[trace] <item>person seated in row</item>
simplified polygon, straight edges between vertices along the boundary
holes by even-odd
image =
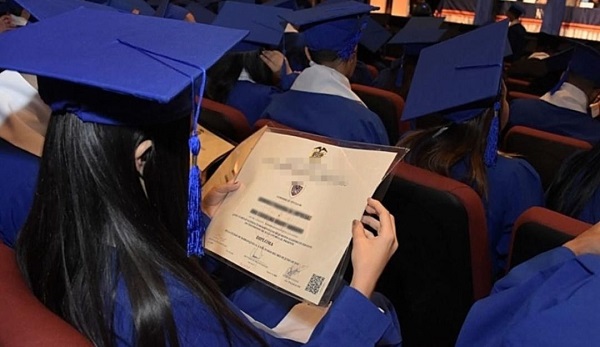
[[[539,176],[531,166],[524,160],[498,153],[497,146],[500,130],[504,126],[508,112],[508,105],[506,101],[506,88],[502,80],[504,45],[508,25],[505,21],[483,27],[425,49],[421,53],[403,114],[402,120],[409,120],[440,112],[446,121],[445,125],[416,131],[405,136],[397,145],[411,148],[405,160],[409,163],[468,184],[481,196],[485,207],[489,246],[492,257],[494,275],[499,276],[503,274],[510,245],[512,227],[518,216],[530,206],[543,206],[543,190]]]
[[[521,23],[520,17],[526,10],[520,5],[513,3],[506,12],[507,17],[510,22],[507,36],[512,52],[510,56],[504,59],[511,62],[520,59],[525,53],[525,49],[527,45],[527,32],[525,28]]]
[[[521,125],[557,134],[575,138],[595,144],[600,141],[600,122],[595,118],[599,115],[597,108],[590,110],[590,104],[595,103],[600,91],[600,53],[591,47],[579,43],[575,48],[568,66],[559,83],[551,90],[538,99],[516,99],[511,102],[509,121],[509,126]]]
[[[476,302],[470,310],[462,327],[455,346],[459,347],[484,346],[544,346],[548,347],[559,346],[583,347],[600,345],[600,334],[596,326],[600,317],[598,292],[600,288],[600,224],[596,224],[572,240],[559,247],[542,254],[519,265],[513,269],[502,279],[495,284],[490,296]]]
[[[264,112],[271,100],[271,96],[289,88],[295,77],[284,55],[280,52],[271,48],[280,45],[284,31],[280,16],[282,13],[291,12],[290,10],[269,6],[249,4],[232,1],[227,1],[212,24],[230,28],[250,30],[249,34],[242,42],[238,44],[216,64],[209,70],[205,97],[231,106],[241,111],[246,117],[250,126],[254,124]]]
[[[194,158],[200,152],[196,129],[199,107],[194,107],[206,69],[244,36],[244,32],[211,26],[190,25],[162,19],[102,11],[79,9],[0,37],[0,50],[15,53],[0,55],[0,68],[34,72],[38,77],[39,93],[52,110],[40,167],[39,179],[31,213],[17,241],[17,258],[25,279],[35,296],[47,307],[72,325],[96,345],[111,346],[297,346],[296,342],[271,335],[251,324],[239,310],[220,293],[215,283],[191,255],[202,253],[201,241],[203,228],[199,207],[200,186],[197,168],[190,168],[190,149]],[[380,203],[372,200],[366,210],[378,216],[377,236],[367,233],[360,222],[354,222],[352,258],[354,273],[350,286],[343,287],[308,341],[308,345],[348,345],[372,346],[392,335],[395,347],[401,345],[396,317],[369,301],[378,277],[397,246],[393,218]],[[184,40],[185,46],[177,40],[155,40],[158,35]],[[89,55],[103,57],[90,66]],[[209,49],[203,40],[211,41]],[[42,54],[44,65],[38,59]]]
[[[46,130],[50,115],[50,109],[41,99],[37,92],[37,81],[34,75],[22,75],[14,71],[6,70],[0,73],[0,163],[0,192],[0,241],[10,247],[14,247],[17,236],[27,217],[33,200],[39,167],[39,158],[41,154]]]
[[[388,145],[389,141],[386,130],[380,118],[374,112],[370,111],[362,101],[352,90],[348,79],[354,71],[356,63],[356,51],[365,20],[364,16],[372,10],[372,6],[352,1],[346,1],[293,12],[282,16],[290,23],[299,28],[307,44],[306,53],[310,61],[310,66],[301,72],[292,85],[289,91],[273,96],[262,118],[272,119],[295,129],[338,139]]]
[[[553,180],[546,193],[546,207],[563,214],[583,221],[591,224],[600,223],[600,144],[599,142],[590,150],[580,151],[569,158],[563,164]]]

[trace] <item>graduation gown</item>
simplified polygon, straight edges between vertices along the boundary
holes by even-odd
[[[39,167],[39,158],[36,156],[14,146],[0,138],[0,236],[0,240],[8,246],[13,247],[19,231],[26,220],[33,201]]]
[[[396,340],[388,346],[402,346],[399,337],[399,332],[394,324],[396,319],[390,311],[384,312],[360,293],[349,287],[343,287],[339,294],[327,313],[315,329],[306,346],[374,346],[391,331],[395,332]],[[201,346],[213,347],[229,345],[225,335],[215,315],[203,301],[196,297],[184,286],[172,277],[167,275],[166,282],[177,328],[180,345],[188,347]],[[118,346],[132,346],[134,342],[134,328],[131,312],[131,306],[123,279],[118,283],[114,319],[114,326]],[[270,335],[261,329],[255,328],[258,333],[263,337],[269,346],[298,346],[300,343]],[[250,340],[232,327],[232,346],[255,346],[259,344]],[[246,317],[230,302],[232,310],[247,322]]]
[[[230,92],[226,102],[226,104],[240,110],[246,117],[250,126],[252,126],[261,116],[271,101],[271,95],[280,93],[280,90],[274,87],[255,83],[248,81],[237,81]]]
[[[482,199],[486,213],[486,221],[494,274],[501,274],[505,268],[511,242],[512,228],[515,221],[524,211],[533,206],[544,206],[544,193],[539,176],[533,167],[523,159],[498,156],[496,165],[487,168],[486,172],[488,191],[488,196]],[[467,174],[468,160],[462,160],[451,169],[451,177],[462,182],[467,182]]]
[[[311,62],[311,66],[297,76],[290,90],[277,95],[273,95],[271,102],[261,118],[271,119],[298,130],[343,140],[389,145],[389,141],[386,130],[379,116],[368,109],[356,94],[352,92],[349,80],[339,72],[331,68]]]
[[[580,213],[576,218],[580,220],[586,222],[590,224],[595,224],[600,221],[600,189],[596,189],[593,194],[585,205]]]
[[[490,296],[475,303],[469,313],[463,326],[457,342],[457,347],[470,346],[543,346],[547,347],[558,346],[600,346],[600,331],[597,327],[600,316],[598,301],[600,289],[600,255],[585,255],[577,257],[566,247],[558,247],[526,262],[513,269],[506,277],[496,283]]]
[[[298,130],[343,140],[389,145],[389,142],[385,128],[379,117],[363,105],[355,101],[339,96],[291,90],[272,97],[272,101],[265,111],[263,118],[271,119]]]
[[[510,107],[509,126],[521,125],[561,135],[575,138],[592,143],[597,143],[600,139],[600,122],[587,114],[569,109],[556,106],[542,100],[528,99],[516,99],[511,102]]]

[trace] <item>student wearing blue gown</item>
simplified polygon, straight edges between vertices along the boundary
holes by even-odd
[[[5,70],[0,74],[0,193],[0,241],[6,245],[13,247],[20,229],[28,216],[34,194],[45,132],[51,111],[40,98],[35,87],[35,76],[24,76],[14,71]]]
[[[498,153],[497,146],[500,131],[505,123],[508,111],[506,100],[506,88],[502,80],[502,62],[508,22],[504,21],[483,27],[440,44],[424,49],[421,53],[403,115],[403,120],[409,120],[428,115],[441,114],[446,121],[443,125],[416,131],[402,139],[398,145],[412,148],[405,160],[412,164],[468,184],[481,196],[486,212],[488,239],[494,274],[499,277],[503,272],[510,246],[512,226],[519,215],[530,207],[543,205],[543,191],[539,176],[531,166],[524,160]],[[445,80],[440,81],[438,76],[448,76]],[[438,59],[443,56],[444,62]],[[468,56],[462,53],[468,51]]]
[[[361,100],[351,89],[348,77],[352,75],[356,64],[356,51],[364,21],[364,15],[370,12],[374,7],[352,1],[347,1],[324,6],[319,6],[286,14],[282,17],[299,29],[305,39],[310,66],[302,71],[291,86],[290,90],[272,97],[272,101],[264,112],[263,118],[271,119],[295,129],[338,139],[389,145],[389,141],[384,125],[378,116],[367,108]]]
[[[558,85],[537,100],[525,99],[516,99],[511,102],[509,122],[509,126],[521,125],[561,135],[572,137],[592,143],[597,143],[600,139],[600,122],[596,117],[599,113],[590,111],[589,106],[596,101],[600,86],[600,53],[594,49],[579,43],[575,48],[567,69]]]
[[[573,155],[564,162],[553,180],[546,193],[546,207],[566,215],[583,221],[592,224],[600,222],[600,143],[597,143],[591,150],[581,151]]]
[[[269,6],[250,4],[232,1],[228,1],[223,6],[213,24],[226,27],[249,30],[250,34],[241,42],[237,45],[209,70],[207,87],[205,93],[206,98],[229,105],[241,111],[251,126],[258,120],[271,101],[272,95],[279,93],[284,89],[288,89],[296,75],[292,73],[291,69],[284,55],[277,50],[270,48],[279,46],[284,33],[284,26],[279,15],[292,10]]]
[[[512,269],[507,276],[496,283],[490,296],[475,303],[471,309],[464,323],[457,341],[456,347],[487,346],[545,346],[549,347],[558,346],[582,347],[600,345],[600,332],[597,328],[597,323],[600,318],[599,302],[600,280],[600,223],[596,225],[562,246],[542,254]]]
[[[37,73],[40,95],[52,109],[32,211],[17,241],[17,257],[26,282],[41,303],[71,324],[97,346],[295,346],[301,343],[271,335],[249,322],[237,307],[220,293],[215,283],[194,257],[203,255],[199,173],[194,161],[200,150],[196,128],[199,111],[193,104],[201,101],[202,75],[220,56],[244,36],[247,32],[210,26],[203,26],[119,13],[78,9],[0,37],[0,50],[12,49],[16,54],[0,56],[0,67]],[[352,258],[354,274],[350,285],[342,288],[306,344],[316,346],[339,344],[344,346],[401,345],[396,317],[384,307],[379,307],[370,300],[378,278],[397,245],[393,216],[377,201],[369,199],[366,212],[378,216],[378,221],[363,220],[375,228],[377,236],[366,232],[361,222],[354,221]],[[209,207],[219,203],[218,192],[210,191],[203,200],[205,211],[210,215]],[[90,55],[104,57],[95,65],[84,69]],[[179,40],[155,40],[158,34]],[[45,56],[45,66],[40,66],[37,57]],[[238,185],[232,183],[221,189],[237,189]],[[201,39],[210,37],[210,47]]]

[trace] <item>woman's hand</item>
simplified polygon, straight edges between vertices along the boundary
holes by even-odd
[[[391,257],[398,247],[394,218],[379,201],[372,199],[368,199],[368,203],[366,209],[367,213],[377,215],[379,219],[369,216],[363,216],[361,222],[357,221],[353,221],[353,246],[352,253],[353,277],[350,286],[354,288],[369,298],[373,292],[378,279]],[[362,223],[366,224],[373,228],[377,232],[377,236],[365,229]]]
[[[0,16],[0,33],[2,33],[2,32],[14,29],[16,27],[12,20],[12,19],[10,15],[4,15]]]
[[[276,50],[263,50],[260,56],[261,60],[265,63],[278,79],[282,67],[285,63],[286,73],[287,74],[293,73],[286,58],[282,53]]]
[[[215,187],[208,192],[202,200],[201,208],[203,212],[211,218],[229,193],[235,191],[240,187],[240,183],[231,181],[231,182],[226,183]]]
[[[590,228],[579,235],[570,241],[567,242],[563,245],[569,249],[578,256],[584,254],[593,254],[600,255],[600,223],[597,223]]]

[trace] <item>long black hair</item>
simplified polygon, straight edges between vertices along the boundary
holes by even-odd
[[[585,206],[589,201],[600,186],[600,143],[594,146],[591,150],[580,151],[572,156],[563,164],[546,192],[546,206],[551,209],[574,218],[578,218]]]
[[[127,287],[135,330],[135,344],[141,346],[179,346],[176,325],[163,274],[170,273],[212,309],[230,342],[232,335],[232,325],[254,339],[263,340],[229,308],[215,284],[197,262],[185,256],[185,227],[189,154],[187,150],[187,135],[189,131],[189,117],[167,124],[145,128],[132,128],[84,123],[71,113],[51,116],[40,167],[37,190],[29,217],[22,230],[16,245],[19,265],[34,294],[51,310],[73,325],[97,346],[112,346],[116,344],[112,325],[117,284],[121,279]],[[153,140],[153,147],[144,155],[147,162],[144,172],[145,192],[135,165],[134,151],[146,139]]]
[[[265,85],[274,85],[274,79],[273,73],[265,63],[260,58],[261,50],[252,50],[254,51],[234,52],[228,53],[209,69],[207,73],[207,84],[205,90],[205,96],[209,99],[223,103],[226,103],[232,88],[233,88],[243,69],[247,69],[246,70],[254,82]]]

